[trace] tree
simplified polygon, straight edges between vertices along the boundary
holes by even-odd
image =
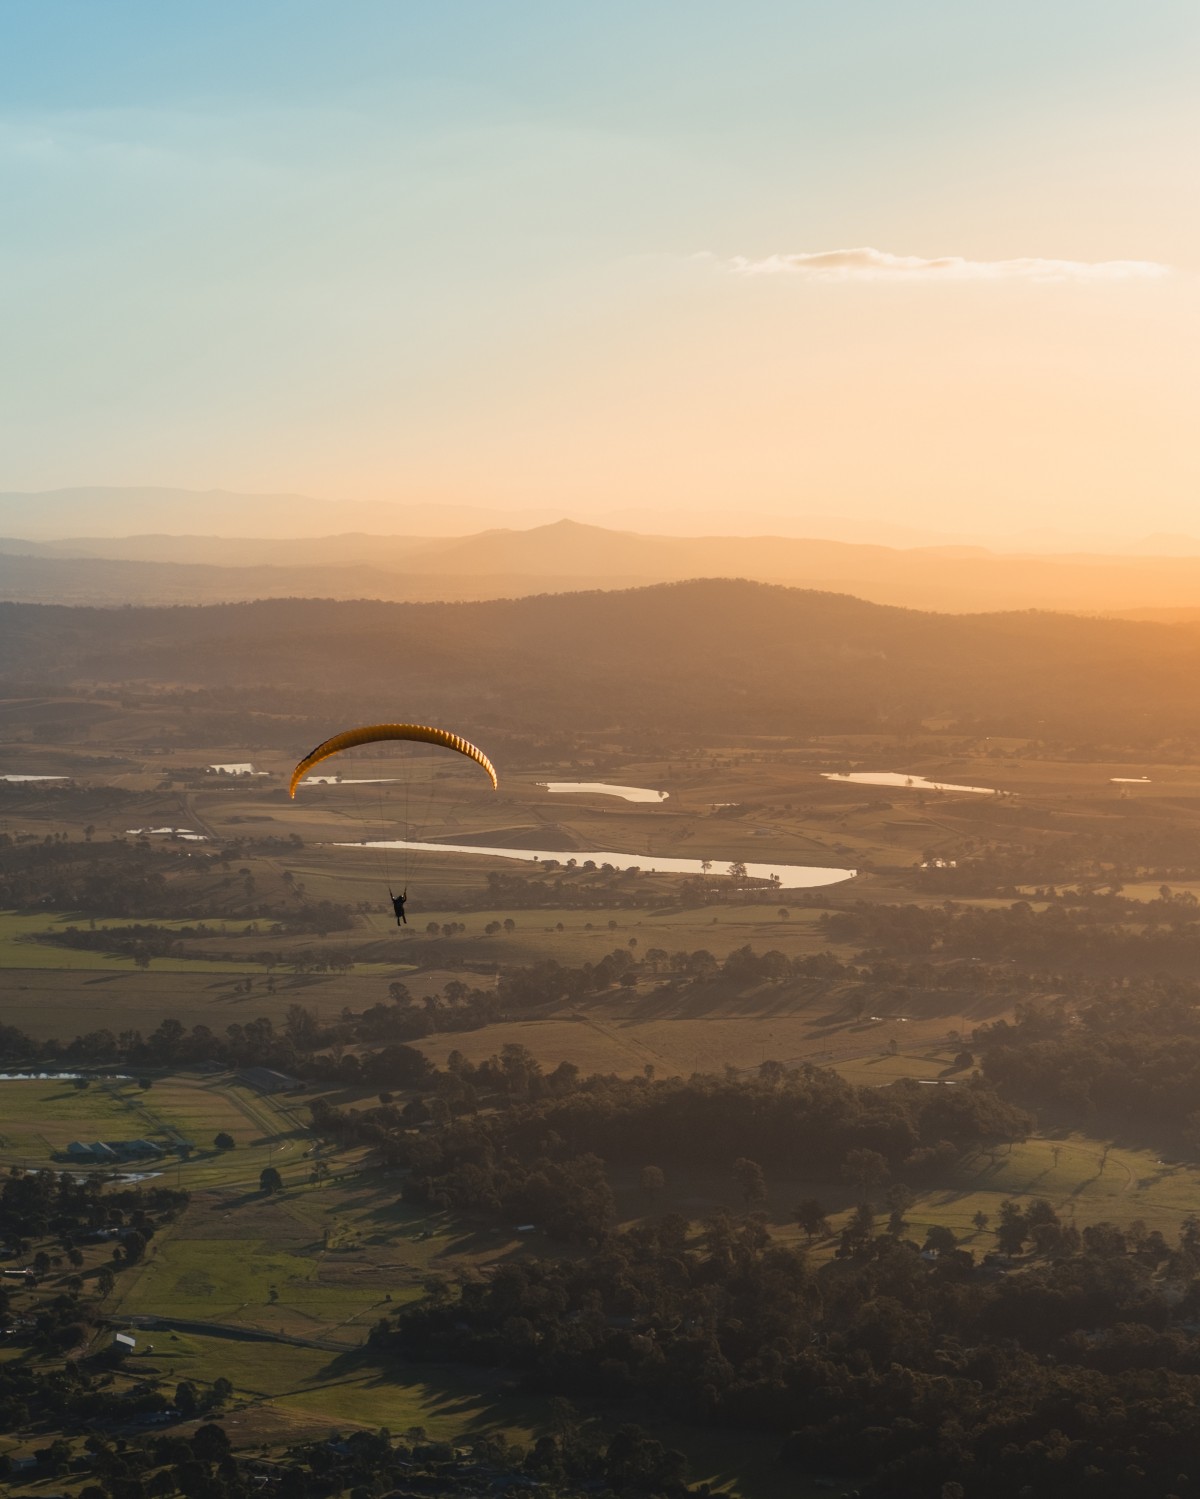
[[[905,1216],[916,1202],[916,1194],[904,1184],[896,1183],[889,1189],[886,1199],[890,1212],[887,1233],[898,1239],[908,1226]]]
[[[829,1227],[826,1210],[821,1202],[814,1198],[806,1198],[799,1202],[794,1211],[797,1222],[810,1242],[815,1237],[827,1234]]]
[[[657,1195],[665,1189],[665,1175],[660,1167],[653,1165],[647,1165],[642,1168],[640,1180],[642,1189],[648,1193]]]
[[[842,1163],[841,1173],[844,1179],[858,1186],[861,1200],[866,1202],[872,1189],[881,1185],[887,1178],[889,1171],[886,1159],[878,1152],[863,1148],[855,1148],[847,1152]]]
[[[217,1133],[214,1139],[214,1145],[217,1150],[222,1151],[231,1150],[235,1148],[235,1140],[229,1133],[222,1131]]]
[[[940,1256],[951,1254],[957,1247],[957,1239],[952,1229],[943,1225],[934,1225],[929,1228],[924,1245],[925,1250],[932,1252]]]
[[[230,1452],[230,1444],[224,1429],[217,1424],[209,1422],[198,1427],[191,1439],[192,1450],[198,1461],[211,1463],[218,1462]]]
[[[748,1212],[753,1205],[764,1202],[768,1194],[762,1168],[758,1163],[743,1157],[734,1161],[733,1174]]]
[[[196,1385],[190,1380],[183,1380],[177,1384],[174,1396],[173,1404],[184,1419],[190,1419],[197,1413],[199,1406],[199,1395]]]
[[[273,1195],[283,1190],[283,1181],[277,1168],[269,1165],[260,1172],[260,1190],[267,1195]]]
[[[1000,1206],[1000,1220],[996,1231],[998,1246],[1003,1254],[1010,1256],[1021,1252],[1028,1236],[1028,1224],[1023,1210],[1016,1203],[1006,1199]]]

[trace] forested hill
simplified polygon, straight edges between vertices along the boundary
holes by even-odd
[[[97,609],[0,603],[0,677],[9,696],[71,690],[91,684],[137,684],[157,690],[262,691],[276,710],[311,712],[317,703],[353,706],[355,716],[449,717],[479,725],[553,731],[565,725],[770,733],[903,729],[934,717],[989,733],[1142,744],[1200,734],[1200,628],[1031,613],[950,616],[871,604],[850,597],[739,581],[702,580],[619,592],[582,593],[474,603],[399,604],[291,599],[205,607]]]

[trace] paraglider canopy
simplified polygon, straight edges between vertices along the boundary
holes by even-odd
[[[316,765],[339,752],[366,744],[391,740],[417,741],[442,746],[475,760],[487,774],[494,789],[498,789],[498,778],[492,763],[480,749],[462,737],[440,728],[411,724],[379,724],[351,729],[324,741],[299,762],[292,774],[289,789],[291,797],[295,797],[297,786]]]

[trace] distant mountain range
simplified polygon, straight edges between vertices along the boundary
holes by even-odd
[[[1004,555],[977,546],[895,547],[777,536],[654,536],[565,521],[522,529],[495,529],[458,537],[378,535],[359,532],[295,539],[156,534],[47,540],[0,539],[0,599],[20,602],[107,605],[209,604],[289,597],[407,601],[467,601],[597,589],[614,589],[708,577],[733,577],[848,594],[882,604],[950,612],[1029,609],[1188,619],[1200,606],[1200,556]]]
[[[1136,538],[1073,532],[1044,527],[1003,535],[976,524],[941,532],[903,522],[794,508],[758,511],[743,502],[717,509],[618,505],[603,511],[581,514],[567,502],[556,508],[490,507],[432,501],[358,501],[322,499],[302,494],[262,494],[172,487],[92,486],[43,491],[0,491],[0,535],[41,541],[152,536],[290,540],[362,532],[373,536],[446,538],[499,529],[526,530],[566,518],[605,528],[659,536],[779,536],[903,548],[938,546],[979,546],[1005,554],[1065,554],[1085,552],[1107,555],[1200,556],[1200,537],[1163,533]],[[184,561],[226,560],[187,556]]]

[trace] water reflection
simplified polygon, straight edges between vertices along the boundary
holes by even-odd
[[[607,864],[618,870],[637,869],[649,873],[693,874],[717,879],[728,876],[729,862],[607,851],[583,851],[571,853],[560,850],[535,850],[397,840],[377,840],[355,844],[341,843],[336,846],[494,857],[529,862],[552,860],[564,865],[569,858],[582,865],[587,859],[599,866]],[[841,882],[854,877],[858,871],[852,869],[800,866],[778,863],[744,862],[746,878],[769,882],[777,877],[781,889],[814,888]]]
[[[993,795],[999,794],[995,788],[984,788],[946,783],[932,782],[921,776],[903,773],[877,772],[833,773],[822,773],[823,778],[841,782],[927,791],[954,792]]]

